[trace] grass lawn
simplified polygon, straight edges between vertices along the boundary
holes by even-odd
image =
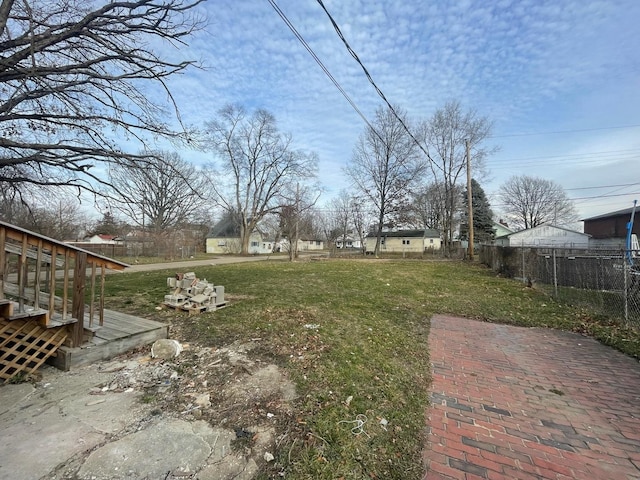
[[[332,260],[291,263],[261,262],[195,268],[198,277],[223,285],[232,300],[227,308],[192,318],[173,311],[161,313],[174,322],[181,322],[182,330],[189,341],[218,347],[240,339],[260,338],[260,353],[285,369],[298,387],[292,416],[278,425],[280,438],[275,461],[267,465],[260,478],[277,478],[282,470],[288,479],[421,479],[421,451],[423,447],[430,372],[428,346],[429,318],[436,313],[453,314],[492,322],[566,329],[590,334],[633,356],[640,355],[640,339],[637,332],[601,318],[594,318],[585,310],[559,304],[550,297],[513,280],[500,278],[482,266],[458,262],[400,260]],[[107,307],[153,318],[166,292],[166,277],[176,272],[170,271],[107,276]]]

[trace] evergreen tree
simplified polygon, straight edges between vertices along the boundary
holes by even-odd
[[[102,218],[94,223],[92,227],[86,234],[89,236],[100,234],[119,236],[125,234],[126,225],[116,219],[114,215],[109,211],[105,211]]]
[[[478,182],[474,179],[471,180],[472,198],[474,237],[474,241],[479,243],[491,241],[494,237],[495,233],[493,229],[493,213],[484,191]],[[467,189],[465,189],[463,200],[464,208],[460,230],[460,239],[468,240],[468,196]]]

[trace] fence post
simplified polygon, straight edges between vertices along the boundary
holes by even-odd
[[[558,290],[557,271],[556,250],[555,248],[552,249],[553,259],[553,273],[554,291],[554,295],[557,299],[558,297]]]
[[[628,265],[625,257],[623,255],[623,264],[624,286],[624,307],[625,323],[629,323],[628,300],[628,270],[629,266]]]

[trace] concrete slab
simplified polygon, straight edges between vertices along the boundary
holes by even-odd
[[[143,480],[196,478],[203,480],[250,480],[259,469],[254,460],[232,451],[231,442],[237,437],[234,431],[212,426],[203,420],[173,418],[142,401],[143,389],[140,384],[143,379],[152,384],[165,384],[172,375],[172,367],[142,358],[86,366],[70,372],[62,372],[52,367],[45,367],[41,370],[42,380],[34,384],[6,385],[0,387],[0,436],[3,440],[3,447],[0,451],[0,479],[23,480],[43,479],[52,480]],[[268,441],[273,438],[273,431],[255,428],[256,438]],[[266,447],[261,440],[256,442],[257,455],[262,455]]]
[[[97,449],[91,453],[78,472],[78,479],[96,480],[154,478],[165,478],[173,472],[195,472],[203,465],[212,453],[211,445],[204,438],[208,436],[214,437],[215,433],[212,428],[200,425],[194,429],[191,423],[180,420],[171,420],[153,425],[145,430],[131,434]]]

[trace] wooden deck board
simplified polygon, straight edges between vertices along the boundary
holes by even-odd
[[[79,347],[72,348],[64,346],[59,348],[57,357],[49,362],[53,365],[64,370],[108,359],[140,346],[148,345],[161,338],[168,338],[168,326],[169,325],[111,310],[104,309],[104,325],[96,330],[95,335],[90,341]],[[89,321],[85,318],[85,324]]]

